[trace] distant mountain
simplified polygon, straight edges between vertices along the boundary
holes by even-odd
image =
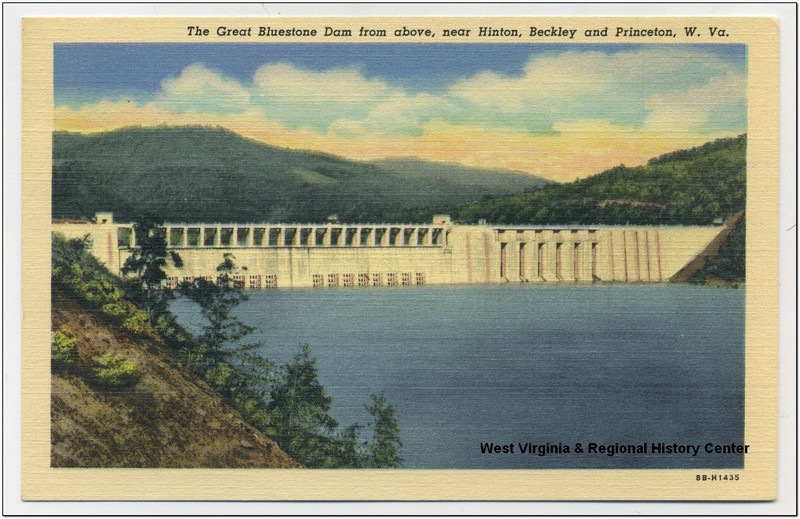
[[[169,221],[245,222],[266,221],[320,222],[335,213],[344,222],[384,221],[389,215],[418,208],[436,208],[446,205],[474,202],[488,197],[535,189],[549,182],[518,172],[469,168],[455,164],[431,163],[417,159],[384,160],[371,163],[353,161],[327,154],[279,148],[248,139],[222,128],[160,126],[145,128],[127,128],[90,135],[62,132],[53,133],[53,218],[91,217],[98,211],[113,211],[118,220],[127,220],[146,212],[154,213]]]
[[[488,190],[496,190],[497,179],[500,174],[503,184],[503,188],[509,192],[521,192],[532,188],[553,184],[552,181],[531,175],[520,171],[477,168],[454,163],[431,161],[410,157],[389,158],[373,161],[371,163],[402,178],[419,181],[431,181],[461,186],[465,189],[479,189],[488,194]]]
[[[569,183],[548,185],[530,192],[497,197],[479,202],[439,208],[440,212],[450,213],[460,223],[475,223],[481,218],[493,223],[526,224],[674,224],[707,225],[716,220],[744,210],[746,198],[746,134],[735,138],[719,139],[695,148],[675,151],[650,160],[646,165],[634,167],[618,166],[593,176]],[[414,221],[428,221],[431,211],[415,211],[397,215],[398,218]]]

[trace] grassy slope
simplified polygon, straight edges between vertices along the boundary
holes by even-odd
[[[415,208],[476,201],[487,195],[505,194],[539,186],[543,181],[535,177],[504,171],[483,171],[479,178],[467,169],[451,165],[427,166],[438,171],[435,176],[421,176],[401,165],[355,162],[326,154],[278,148],[244,138],[225,129],[204,127],[166,127],[128,128],[92,135],[57,132],[53,134],[53,217],[58,218],[90,217],[98,210],[113,211],[118,219],[127,220],[145,212],[154,212],[169,221],[321,221],[334,212],[343,220],[354,222],[383,220],[388,213]],[[415,161],[413,165],[423,168],[424,162]]]
[[[270,439],[251,426],[215,392],[171,357],[158,343],[141,338],[134,339],[108,323],[102,314],[89,310],[64,292],[54,289],[52,311],[52,329],[65,330],[76,339],[77,362],[74,366],[53,374],[51,381],[52,465],[59,467],[295,467],[300,466]],[[90,368],[91,358],[108,352],[118,353],[137,364],[143,378],[132,388],[123,390],[105,390],[97,386]]]

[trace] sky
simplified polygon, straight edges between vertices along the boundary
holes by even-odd
[[[317,150],[361,161],[399,156],[460,163],[471,166],[519,170],[561,182],[592,175],[619,164],[636,165],[663,153],[746,132],[746,45],[358,44],[93,44],[57,44],[54,49],[55,129],[93,133],[127,126],[202,124],[223,127],[268,144],[291,148]]]

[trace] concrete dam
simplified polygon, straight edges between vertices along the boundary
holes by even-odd
[[[661,283],[684,276],[691,265],[719,248],[733,225],[730,221],[724,226],[675,226],[469,225],[453,224],[447,215],[436,215],[431,224],[345,224],[332,222],[323,224],[164,224],[168,249],[177,252],[183,260],[182,268],[167,267],[168,287],[201,277],[213,282],[225,254],[233,254],[237,269],[233,276],[249,289],[394,286],[454,284],[547,283]],[[92,222],[54,221],[51,229],[67,238],[91,236],[90,252],[117,275],[137,244],[133,223],[115,223],[111,213],[98,213]]]

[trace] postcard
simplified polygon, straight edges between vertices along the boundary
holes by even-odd
[[[28,500],[445,501],[613,500],[764,501],[777,497],[777,254],[779,25],[774,19],[753,17],[265,17],[31,18],[23,19],[23,499]]]

